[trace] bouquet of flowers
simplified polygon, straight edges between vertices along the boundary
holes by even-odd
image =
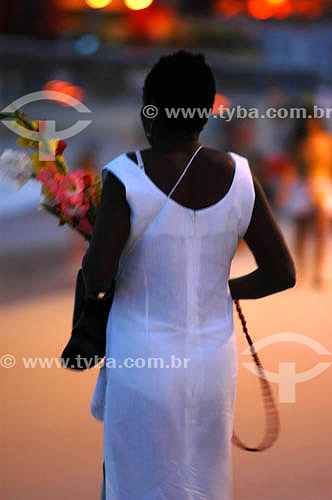
[[[39,208],[44,209],[59,218],[59,226],[68,224],[82,235],[86,240],[90,240],[101,198],[102,184],[100,173],[93,178],[80,169],[70,173],[63,154],[67,144],[62,140],[43,140],[43,148],[50,153],[48,158],[40,160],[39,149],[39,142],[25,137],[19,137],[17,144],[25,150],[24,152],[9,149],[5,150],[0,157],[0,173],[5,177],[13,181],[18,189],[31,179],[41,182],[41,198]],[[0,120],[11,118],[19,125],[31,131],[38,132],[42,121],[30,121],[20,110],[14,112],[0,113]]]
[[[80,170],[69,173],[63,154],[66,144],[63,140],[47,140],[41,132],[38,136],[39,142],[22,136],[16,141],[25,151],[5,150],[0,157],[0,173],[14,182],[18,189],[27,183],[30,179],[34,179],[42,184],[41,191],[40,209],[44,209],[58,218],[60,225],[68,224],[82,235],[86,240],[90,241],[93,227],[100,206],[102,186],[101,175],[97,174],[93,179]],[[61,361],[64,367],[79,370],[83,370],[93,367],[105,354],[107,321],[114,294],[114,280],[111,290],[100,298],[91,297],[87,291],[82,269],[77,274],[72,331],[70,339],[61,356]],[[18,111],[11,113],[0,113],[0,120],[8,118],[14,119],[15,123],[33,132],[39,132],[42,127],[43,121],[29,121],[22,112]]]

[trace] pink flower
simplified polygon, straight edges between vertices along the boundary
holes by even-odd
[[[76,171],[68,175],[63,177],[61,182],[57,193],[58,197],[62,203],[69,203],[73,205],[83,203],[83,192],[85,187],[84,178],[84,173],[81,171]]]
[[[61,209],[66,216],[71,218],[74,217],[82,217],[85,215],[89,208],[89,202],[87,201],[79,200],[74,203],[73,204],[71,200],[61,200]]]
[[[62,176],[58,173],[55,166],[50,166],[52,167],[48,167],[42,168],[36,177],[36,180],[40,181],[46,187],[53,193],[56,195],[61,181]]]

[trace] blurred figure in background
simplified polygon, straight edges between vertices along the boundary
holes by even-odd
[[[308,110],[306,116],[309,118],[299,119],[289,147],[290,163],[289,168],[284,171],[278,198],[279,205],[287,205],[295,224],[295,250],[299,271],[303,274],[305,263],[305,253],[307,240],[312,234],[314,238],[314,264],[313,285],[319,287],[323,285],[323,271],[332,213],[332,140],[329,133],[325,131],[322,119],[314,118],[314,111]]]
[[[254,164],[255,166],[255,174],[261,183],[267,198],[273,210],[278,208],[276,201],[278,199],[281,179],[283,178],[284,173],[288,171],[289,167],[289,160],[288,156],[282,153],[277,154],[261,155]]]

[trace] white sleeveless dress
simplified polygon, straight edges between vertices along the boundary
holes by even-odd
[[[139,166],[123,153],[104,167],[103,176],[110,170],[125,185],[127,199],[131,209],[131,232],[121,257],[115,294],[107,325],[106,362],[100,370],[91,405],[93,417],[104,421],[105,500],[230,500],[232,496],[232,435],[237,379],[237,348],[233,322],[233,304],[228,285],[231,262],[239,242],[249,226],[255,199],[253,180],[247,159],[230,152],[235,164],[235,174],[229,191],[218,203],[199,210],[186,208],[162,192]],[[129,255],[129,249],[138,236],[140,241]],[[189,358],[186,368],[184,358]]]

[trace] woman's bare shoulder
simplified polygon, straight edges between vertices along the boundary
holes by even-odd
[[[234,162],[231,156],[231,155],[226,152],[211,148],[204,148],[202,152],[204,154],[204,158],[209,160],[212,164],[221,166],[221,165],[227,168],[233,169],[234,167]]]

